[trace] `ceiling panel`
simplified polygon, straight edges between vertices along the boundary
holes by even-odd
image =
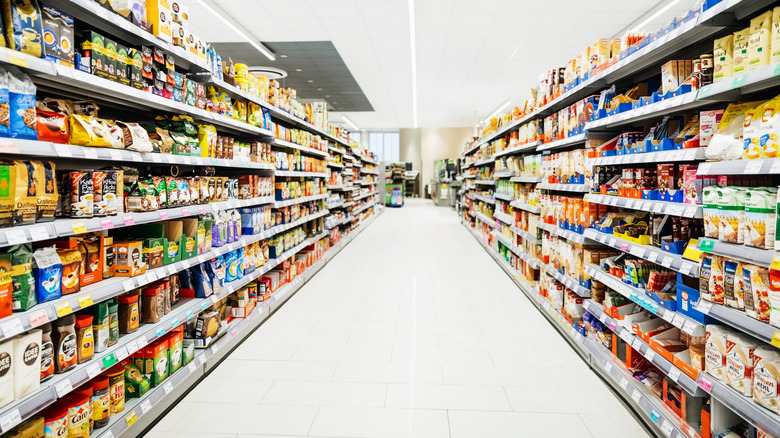
[[[546,0],[533,2],[514,0],[414,0],[419,126],[470,126],[483,119],[509,98],[514,106],[530,96],[529,90],[537,84],[539,74],[550,68],[562,66],[571,58],[578,55],[585,45],[600,38],[610,38],[664,6],[669,0],[632,1],[618,0]],[[194,0],[184,0],[189,5],[192,31],[208,42],[234,43],[232,52],[239,61],[251,60],[262,65],[291,69],[287,84],[299,90],[299,96],[326,98],[334,108],[352,108],[348,117],[361,128],[389,129],[412,126],[412,97],[410,87],[412,76],[408,0],[208,0],[244,28],[247,34],[288,57],[269,61],[244,42],[238,35],[220,25]],[[688,9],[694,0],[683,0],[646,27],[651,31]],[[340,122],[342,115],[333,111],[332,120]]]

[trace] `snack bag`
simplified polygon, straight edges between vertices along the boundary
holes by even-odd
[[[27,75],[15,69],[9,71],[8,79],[9,83],[10,131],[10,137],[15,138],[37,140],[36,105],[36,87]]]
[[[749,188],[745,194],[745,218],[744,245],[764,249],[773,248],[774,244],[776,217],[777,189]]]
[[[724,280],[724,258],[722,257],[711,255],[711,271],[709,285],[709,293],[711,301],[717,304],[723,304],[725,299]]]
[[[56,171],[56,167],[54,163],[49,161],[32,161],[37,197],[37,209],[36,222],[46,222],[53,221],[56,208],[59,201],[59,194],[57,184]]]
[[[33,253],[32,267],[35,284],[36,297],[38,302],[42,303],[62,297],[61,281],[62,273],[62,265],[55,248],[49,247],[47,248],[40,248]]]
[[[36,295],[35,282],[32,272],[32,261],[33,257],[32,244],[26,244],[13,246],[8,249],[8,253],[11,257],[11,274],[13,290],[13,311],[25,311],[32,307],[38,303]]]
[[[720,241],[742,244],[744,238],[743,234],[745,221],[744,201],[744,193],[740,187],[722,187],[717,189],[718,195],[719,228],[718,235]]]
[[[62,266],[62,294],[64,295],[79,292],[81,287],[80,281],[81,263],[82,262],[81,255],[78,249],[61,249],[56,251],[60,259]]]
[[[7,47],[35,57],[40,58],[44,56],[43,43],[43,30],[41,9],[37,0],[11,0],[2,2],[3,22]]]
[[[37,119],[36,122],[37,136],[39,141],[47,141],[55,143],[67,144],[69,140],[70,136],[69,128],[67,118],[65,115],[49,111],[36,110],[36,115]]]
[[[769,158],[774,158],[778,156],[778,151],[780,147],[778,144],[778,131],[780,128],[780,96],[772,99],[762,106],[761,117],[759,127],[759,141],[761,149],[762,157]]]
[[[70,143],[75,145],[101,147],[110,147],[109,139],[110,133],[104,125],[100,124],[96,118],[89,116],[74,114],[70,116]]]

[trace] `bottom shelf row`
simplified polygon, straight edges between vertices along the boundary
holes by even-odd
[[[373,215],[350,234],[328,248],[325,234],[313,237],[269,261],[260,269],[236,281],[215,286],[213,293],[205,298],[184,299],[154,325],[144,325],[142,335],[114,347],[96,363],[84,367],[86,374],[83,379],[73,380],[81,373],[57,374],[50,385],[54,389],[49,393],[45,388],[24,399],[0,418],[0,430],[31,433],[23,436],[44,436],[44,427],[52,432],[51,436],[84,436],[116,438],[121,435],[136,436],[157,417],[176,399],[171,393],[191,386],[302,286],[374,219],[381,210],[377,209]],[[130,317],[140,323],[141,313],[153,310],[137,307]],[[74,343],[79,344],[79,331],[73,333]],[[305,249],[309,250],[305,258],[295,256]],[[271,270],[280,275],[266,276]],[[143,417],[142,423],[133,427]]]

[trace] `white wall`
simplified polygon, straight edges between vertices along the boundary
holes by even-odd
[[[420,194],[422,195],[424,186],[434,177],[434,162],[443,159],[455,159],[459,157],[465,144],[473,135],[473,128],[469,127],[461,128],[431,128],[399,129],[400,145],[400,161],[413,163],[413,169],[420,171]]]

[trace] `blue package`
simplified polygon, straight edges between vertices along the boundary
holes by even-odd
[[[244,264],[245,252],[243,247],[239,248],[235,251],[237,255],[237,264],[236,262],[237,268],[236,266],[237,272],[237,278],[239,279],[243,278],[244,274]]]
[[[9,95],[10,119],[10,125],[9,129],[11,138],[15,138],[37,140],[36,109],[36,94],[37,90],[35,86],[28,76],[16,69],[10,70],[8,76]]]
[[[209,277],[206,273],[202,264],[198,264],[191,268],[195,293],[195,298],[205,298],[213,294],[213,290],[209,278]]]
[[[240,278],[238,275],[238,257],[236,252],[233,251],[225,255],[225,259],[226,275],[225,281],[229,283],[235,281]]]
[[[0,67],[0,105],[9,105],[8,73],[6,70]],[[4,123],[0,123],[0,137],[10,137],[10,132],[9,127]]]
[[[240,227],[242,235],[250,235],[256,233],[255,229],[254,212],[254,208],[242,208],[240,211]]]
[[[61,281],[62,273],[62,263],[54,247],[37,249],[33,255],[32,266],[35,283],[35,287],[38,303],[42,303],[60,298],[62,295],[62,285]]]
[[[216,258],[212,259],[206,263],[206,271],[209,276],[211,283],[213,287],[222,287],[224,282],[225,276],[224,260],[221,254]]]

